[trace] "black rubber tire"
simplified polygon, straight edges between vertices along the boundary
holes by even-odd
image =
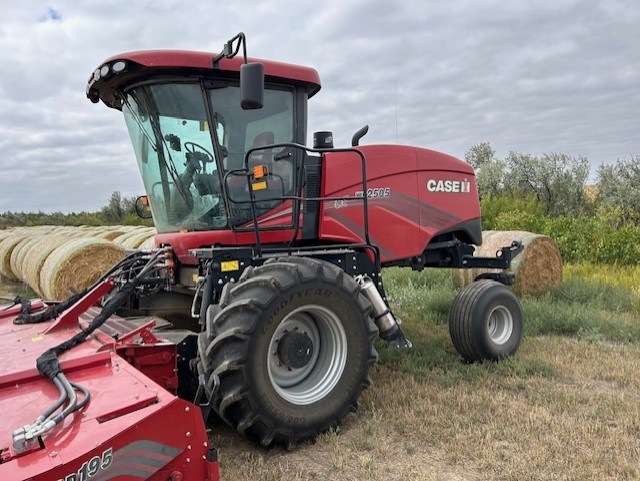
[[[522,312],[519,300],[509,288],[498,282],[491,280],[479,280],[463,288],[458,294],[453,303],[449,318],[449,327],[451,338],[456,349],[467,362],[486,361],[495,361],[513,355],[518,349],[522,338],[523,326]]]
[[[219,305],[209,307],[206,329],[199,335],[199,370],[204,373],[209,391],[215,385],[216,375],[220,384],[213,398],[213,407],[221,419],[240,432],[266,446],[274,443],[283,444],[290,448],[339,424],[345,415],[357,409],[357,402],[363,390],[371,384],[369,370],[378,358],[372,343],[378,332],[370,316],[371,306],[352,277],[330,263],[310,258],[285,257],[256,268],[246,268],[238,282],[224,286]],[[333,376],[333,381],[316,394],[322,398],[303,402],[287,391],[297,386],[282,388],[275,379],[273,360],[274,339],[287,323],[302,312],[305,322],[328,323],[341,333],[339,345],[342,349],[337,374],[322,376],[309,374],[299,385],[304,387],[318,379]],[[312,373],[322,369],[321,361],[316,361]],[[326,343],[330,336],[326,335],[318,344]],[[318,359],[331,359],[321,354]],[[317,386],[325,386],[324,379]]]

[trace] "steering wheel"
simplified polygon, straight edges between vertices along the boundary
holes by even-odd
[[[201,156],[199,156],[199,160],[201,160],[205,163],[209,163],[214,161],[214,157],[211,152],[201,145],[190,141],[184,142],[184,147],[187,153],[193,154],[199,151],[202,153],[206,154],[208,158],[204,158]]]

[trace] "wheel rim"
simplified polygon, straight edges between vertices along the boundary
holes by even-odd
[[[514,323],[512,314],[505,306],[497,306],[490,312],[488,320],[488,332],[489,336],[494,343],[500,345],[505,344],[511,337],[513,330]]]
[[[316,305],[309,305],[297,309],[288,314],[279,325],[270,340],[267,358],[268,373],[272,386],[281,397],[294,404],[307,405],[321,400],[335,387],[343,374],[347,358],[347,336],[340,320],[330,309]],[[313,348],[312,354],[306,365],[300,368],[290,368],[283,364],[278,354],[278,344],[285,334],[292,331],[297,331],[304,334],[310,338]]]

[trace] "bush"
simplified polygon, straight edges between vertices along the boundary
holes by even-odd
[[[589,161],[585,158],[559,153],[547,153],[539,157],[512,151],[505,159],[498,159],[489,143],[484,142],[472,146],[465,154],[465,160],[476,169],[476,180],[480,197],[497,196],[507,196],[513,199],[523,198],[525,199],[536,198],[544,208],[546,213],[553,216],[560,215],[582,215],[590,207],[585,190],[585,184],[589,175]]]
[[[640,182],[640,155],[636,155],[629,159],[619,159],[616,164],[605,165],[601,165],[597,173],[599,190],[598,194],[604,205],[616,207],[618,216],[626,222],[633,222],[640,225],[640,190],[638,186]]]
[[[589,262],[601,264],[634,265],[640,263],[640,227],[629,223],[614,229],[607,219],[587,218],[577,218],[570,216],[551,217],[526,211],[510,210],[499,213],[495,220],[493,227],[497,230],[524,230],[546,235],[554,239],[558,246],[565,262]]]
[[[497,230],[496,221],[499,216],[506,213],[517,212],[519,217],[528,217],[530,224],[536,224],[535,219],[543,217],[547,207],[537,199],[535,195],[530,195],[523,198],[515,195],[506,195],[494,196],[490,195],[482,198],[481,202],[482,224],[484,230]]]

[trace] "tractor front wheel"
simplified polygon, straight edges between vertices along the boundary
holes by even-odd
[[[348,412],[355,410],[360,393],[370,384],[368,370],[378,357],[372,343],[378,332],[370,316],[371,306],[353,279],[334,265],[316,259],[289,257],[259,267],[246,269],[238,283],[225,285],[219,305],[210,307],[205,331],[200,334],[199,345],[201,370],[208,379],[207,386],[214,386],[219,378],[219,388],[213,395],[213,407],[223,420],[239,431],[267,445],[276,442],[291,447],[303,440],[315,438],[318,434],[339,423]]]
[[[516,296],[509,288],[498,282],[486,279],[477,281],[463,288],[454,300],[449,319],[449,329],[454,346],[464,359],[470,362],[481,361],[494,361],[514,354],[517,350],[521,341],[523,329],[522,313],[520,304]]]

